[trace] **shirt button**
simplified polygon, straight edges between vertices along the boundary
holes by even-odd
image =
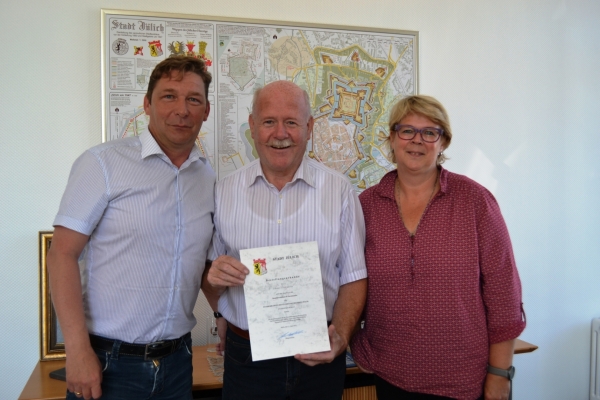
[[[279,195],[280,200],[283,196],[282,194],[279,194]]]
[[[282,221],[280,220],[282,219],[278,219],[277,222],[279,224],[281,224]]]

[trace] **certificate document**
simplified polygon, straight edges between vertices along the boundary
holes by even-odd
[[[240,250],[240,260],[250,271],[245,280],[244,291],[249,326],[252,356],[254,361],[291,356],[296,354],[329,351],[330,347],[317,241],[242,250]]]

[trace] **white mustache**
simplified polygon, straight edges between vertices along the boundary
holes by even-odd
[[[276,139],[272,139],[267,142],[263,143],[266,147],[267,146],[275,148],[285,148],[295,146],[297,145],[290,140],[292,139],[286,139],[280,140]]]

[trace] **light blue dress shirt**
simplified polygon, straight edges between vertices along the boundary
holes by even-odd
[[[140,136],[107,142],[88,150],[75,161],[54,224],[91,236],[81,256],[85,313],[90,333],[134,343],[146,343],[164,339],[177,338],[191,331],[196,322],[193,313],[213,229],[215,175],[208,161],[202,157],[196,145],[182,166],[178,169],[162,151],[147,129]]]
[[[259,160],[253,162],[218,182],[215,193],[215,232],[212,249],[209,258],[213,260],[225,253],[239,260],[239,250],[244,249],[314,241],[318,243],[327,318],[332,319],[334,305],[341,285],[367,277],[364,255],[365,229],[363,213],[356,193],[346,177],[316,161],[305,157],[292,180],[280,191],[264,177]],[[226,320],[247,331],[248,326],[243,287],[229,287],[219,299],[218,307]]]

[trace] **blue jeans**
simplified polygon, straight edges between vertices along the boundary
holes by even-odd
[[[252,399],[263,400],[282,400],[286,399],[295,400],[340,400],[343,394],[346,369],[345,364],[345,353],[339,356],[331,363],[310,367],[290,357],[252,362],[250,342],[228,330],[226,340],[222,400]]]
[[[100,350],[95,350],[103,368],[102,379],[102,400],[140,400],[144,399],[161,400],[169,400],[192,399],[192,342],[190,336],[182,341],[178,349],[173,353],[158,360],[158,366],[151,360],[144,360],[144,357],[120,355],[116,344],[112,353]],[[73,393],[67,391],[67,400],[82,400]]]

